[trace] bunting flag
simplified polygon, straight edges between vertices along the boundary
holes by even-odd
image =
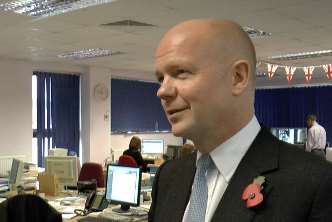
[[[272,64],[267,64],[268,66],[268,76],[270,80],[271,80],[275,72],[278,67],[278,65]]]
[[[306,77],[307,82],[311,82],[310,81],[312,78],[313,71],[315,67],[311,66],[307,67],[305,67],[303,68],[305,75],[305,79]]]
[[[332,79],[332,64],[326,64],[328,65],[323,65],[323,67],[326,73],[326,77],[329,79]]]
[[[304,71],[305,78],[308,83],[311,81],[313,75],[313,71],[317,68],[323,67],[325,71],[327,79],[332,80],[332,64],[318,65],[304,66],[300,67],[292,66],[286,66],[282,65],[272,64],[265,62],[260,61],[258,64],[260,65],[262,64],[266,64],[267,66],[268,71],[267,72],[268,78],[271,80],[275,73],[277,68],[285,68],[286,74],[286,76],[289,84],[292,81],[295,70],[299,68],[300,69]]]
[[[293,77],[294,73],[296,69],[296,67],[286,66],[285,65],[286,76],[289,83],[290,83]]]

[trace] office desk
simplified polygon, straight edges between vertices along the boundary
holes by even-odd
[[[97,217],[98,219],[99,214],[102,214],[102,212],[93,212],[86,216],[77,216],[71,219],[62,220],[65,222],[77,222],[81,219],[87,217]],[[137,222],[148,222],[147,215],[143,218],[138,216],[127,216],[132,220],[130,221]],[[119,207],[116,205],[110,205],[108,209],[104,209],[108,212],[106,213],[112,213],[112,211],[111,209],[115,207]]]
[[[64,209],[60,207],[72,207],[80,209],[84,209],[85,202],[86,198],[83,196],[77,196],[77,192],[63,192],[65,193],[60,193],[59,196],[47,196],[46,198],[57,211],[63,210]],[[140,209],[144,208],[147,212],[149,208],[151,203],[151,197],[150,195],[151,189],[147,189],[147,187],[142,187],[142,192],[146,192],[150,199],[149,201],[144,201],[140,208]],[[87,216],[76,216],[70,219],[63,219],[64,222],[76,222],[80,219],[85,217]],[[60,203],[61,200],[71,200],[73,205],[69,206],[61,206]],[[118,205],[109,204],[109,205],[108,209],[105,209],[106,213],[110,213],[114,212],[110,209],[120,206]],[[102,212],[93,212],[88,215],[88,216],[92,216],[97,217]],[[147,222],[147,219],[141,220],[137,220],[141,217],[136,217],[136,220],[131,221],[140,221]],[[135,209],[135,206],[131,208]],[[73,199],[69,199],[72,198],[73,196]],[[135,219],[134,215],[133,218]]]
[[[77,192],[69,191],[71,192],[63,192],[58,194],[60,195],[56,196],[47,196],[46,198],[49,202],[55,209],[59,211],[63,210],[63,208],[68,207],[73,207],[76,209],[84,209],[85,202],[86,198],[85,196],[79,196],[78,197]],[[150,200],[148,201],[143,202],[142,207],[144,207],[147,212],[149,208],[151,203],[151,186],[145,187],[143,186],[141,190],[144,194],[142,195],[146,195],[148,196]],[[63,219],[64,222],[76,222],[80,219],[85,217],[87,216],[76,216],[70,219]],[[72,205],[70,206],[66,206],[60,205],[61,200],[62,201],[68,201],[66,200],[70,200],[72,201]],[[119,205],[114,205],[110,204],[108,208],[104,210],[108,212],[108,213],[112,213],[111,209],[115,207],[119,207]],[[133,215],[133,219],[136,219],[131,221],[140,221],[147,222],[147,218],[143,220],[137,220],[142,218],[138,217],[135,218]],[[98,217],[98,215],[102,212],[94,212],[88,215],[89,216],[93,216]],[[72,198],[73,196],[73,199],[69,199]]]
[[[56,209],[59,213],[66,213],[62,215],[71,216],[75,216],[74,211],[76,209],[84,209],[86,198],[86,196],[82,196],[77,194],[77,192],[62,192],[57,196],[46,196],[45,198],[52,207]],[[68,219],[64,219],[65,222]]]

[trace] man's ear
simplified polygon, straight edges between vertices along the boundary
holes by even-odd
[[[235,96],[242,94],[248,86],[250,77],[250,66],[248,61],[246,60],[237,60],[232,66],[232,94]]]

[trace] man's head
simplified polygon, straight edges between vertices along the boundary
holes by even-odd
[[[141,139],[139,137],[135,136],[133,136],[130,141],[129,146],[130,149],[135,150],[140,150],[141,146]]]
[[[308,128],[311,128],[315,122],[316,120],[316,116],[311,114],[307,116],[307,124]]]
[[[201,19],[180,23],[167,32],[161,41],[155,55],[156,61],[156,75],[161,85],[157,93],[160,98],[168,119],[172,126],[172,132],[177,136],[181,136],[195,140],[209,135],[216,134],[224,140],[230,137],[246,124],[252,117],[254,96],[256,59],[254,47],[250,39],[240,26],[233,22],[208,19]]]

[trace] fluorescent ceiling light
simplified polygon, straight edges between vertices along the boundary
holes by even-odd
[[[97,5],[104,4],[116,1],[117,0],[15,0],[17,1],[12,1],[4,3],[5,4],[0,4],[0,11],[12,11],[16,13],[21,14],[32,16],[41,17],[45,17],[57,15],[76,10],[88,7]]]
[[[332,56],[332,50],[320,50],[322,51],[317,51],[307,52],[295,53],[282,55],[272,56],[267,58],[270,59],[282,61],[287,60],[293,60],[310,58],[314,58],[328,56]]]
[[[121,54],[123,53],[119,51],[113,51],[110,49],[96,48],[94,49],[83,49],[75,51],[63,53],[63,54],[58,55],[59,58],[72,59],[76,60],[79,59],[93,58],[98,57],[102,57]]]

